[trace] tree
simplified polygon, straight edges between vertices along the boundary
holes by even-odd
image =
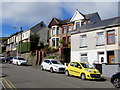
[[[64,39],[60,39],[60,41],[59,39],[60,47],[62,47],[64,41],[62,40]]]
[[[37,34],[32,35],[30,36],[31,46],[31,50],[33,51],[38,49],[39,47],[38,48],[39,38]]]

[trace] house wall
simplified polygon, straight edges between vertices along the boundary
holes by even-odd
[[[47,27],[42,29],[36,34],[40,37],[39,39],[39,43],[41,43],[41,41],[44,45],[48,45],[48,28]],[[40,46],[40,45],[39,44],[39,46]]]

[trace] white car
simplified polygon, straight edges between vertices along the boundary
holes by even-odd
[[[42,62],[41,67],[42,72],[44,70],[49,70],[51,73],[56,72],[65,72],[65,66],[61,63],[56,60],[52,59],[46,59]]]
[[[27,63],[27,62],[24,58],[18,57],[14,57],[12,60],[12,64],[21,65],[26,65]]]

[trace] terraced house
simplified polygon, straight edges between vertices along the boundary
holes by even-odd
[[[52,18],[52,19],[49,24],[48,27],[50,28],[49,33],[49,46],[51,47],[55,47],[56,49],[59,45],[60,47],[59,40],[61,40],[62,38],[63,42],[63,47],[67,48],[69,47],[70,49],[71,37],[71,32],[80,29],[78,28],[85,24],[92,23],[96,21],[102,20],[101,19],[98,13],[97,12],[89,14],[83,14],[77,10],[76,10],[75,14],[71,17],[73,18],[63,20],[55,18]]]
[[[104,63],[111,64],[120,63],[120,17],[114,17],[116,18],[112,18],[98,21],[84,25],[79,28],[79,30],[77,30],[71,33],[71,61],[77,61],[88,62],[92,64],[100,64]]]
[[[46,25],[45,25],[43,21],[41,21],[41,22],[27,30],[24,31],[21,29],[22,30],[10,36],[7,41],[6,51],[8,52],[8,55],[16,55],[17,49],[18,46],[19,48],[18,50],[21,54],[21,52],[23,53],[31,51],[31,47],[32,48],[36,49],[37,46],[41,46],[41,42],[43,45],[48,45],[48,29]],[[36,47],[34,46],[33,48],[32,44],[33,46],[32,39],[36,40],[35,39],[35,37],[38,37],[38,42],[36,41],[37,42]]]

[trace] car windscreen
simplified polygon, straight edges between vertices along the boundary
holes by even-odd
[[[62,64],[60,62],[56,61],[50,61],[54,64]]]
[[[88,68],[93,69],[95,68],[91,65],[86,63],[81,63],[81,64],[84,68]]]
[[[23,58],[16,58],[19,60],[26,60]]]

